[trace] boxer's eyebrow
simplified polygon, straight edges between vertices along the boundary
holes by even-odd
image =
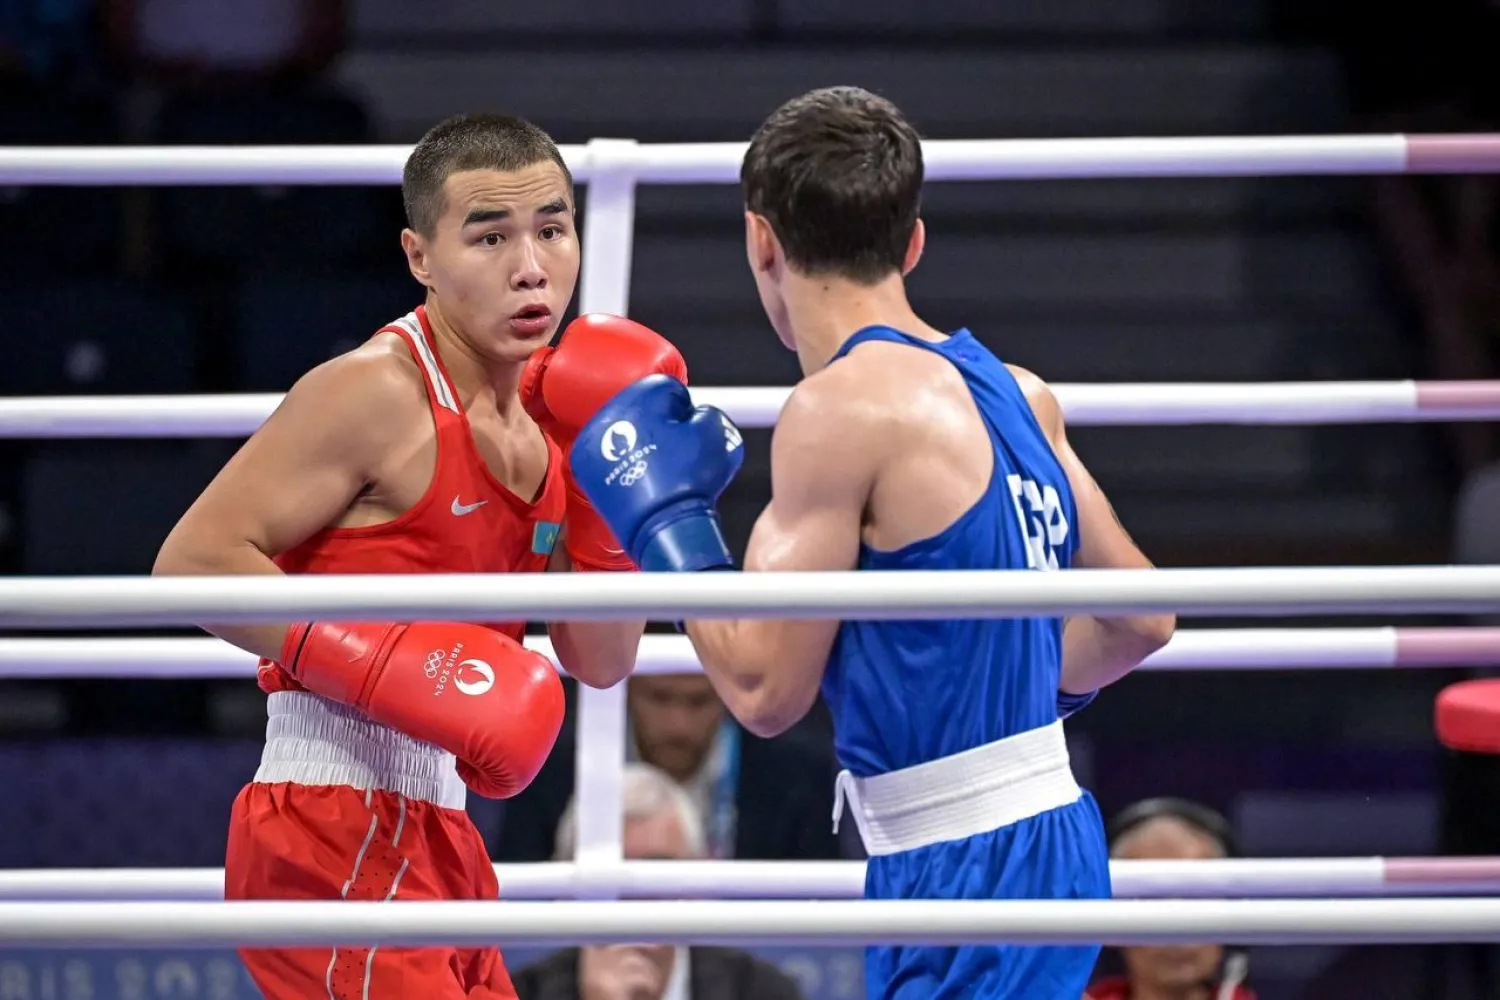
[[[510,211],[506,209],[477,208],[469,211],[464,218],[463,227],[467,227],[474,224],[506,220],[511,215]]]
[[[512,214],[509,209],[487,208],[474,208],[467,213],[462,224],[464,228],[476,224],[507,220]],[[557,197],[536,209],[536,215],[551,216],[567,214],[570,210],[565,198]]]

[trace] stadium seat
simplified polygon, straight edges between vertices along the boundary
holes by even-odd
[[[9,337],[7,363],[0,367],[0,393],[52,395],[179,392],[194,389],[197,358],[194,324],[185,306],[170,295],[143,282],[121,278],[97,278],[10,287],[1,292],[17,335]]]
[[[149,574],[159,547],[174,524],[225,461],[234,445],[224,441],[53,442],[37,446],[24,466],[21,503],[22,573],[38,575]]]
[[[0,186],[0,231],[11,237],[0,243],[0,264],[24,268],[28,274],[87,273],[108,272],[118,264],[124,224],[122,188],[112,187]],[[0,95],[0,146],[80,146],[111,145],[119,140],[114,123],[106,113],[42,94]]]
[[[394,240],[399,229],[399,198],[393,187],[303,186],[264,185],[162,189],[158,197],[157,220],[167,261],[189,270],[244,266],[286,266],[304,270],[343,266],[352,260],[399,253]],[[351,144],[375,141],[363,110],[353,101],[336,94],[285,94],[250,93],[230,95],[176,95],[166,103],[154,124],[155,141],[169,145]]]
[[[380,327],[404,315],[423,301],[422,290],[411,278],[392,271],[387,273],[316,275],[288,273],[264,273],[246,277],[232,293],[238,325],[233,350],[232,368],[233,388],[237,391],[285,391],[305,372],[334,355],[350,349],[367,339]]]

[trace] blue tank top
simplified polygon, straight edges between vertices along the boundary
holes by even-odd
[[[832,714],[836,751],[842,767],[863,778],[954,754],[1056,721],[1062,646],[1062,618],[1012,619],[907,621],[848,621],[841,624],[822,682],[822,692]],[[835,362],[861,343],[888,341],[939,354],[953,364],[965,381],[987,429],[994,453],[993,477],[980,499],[940,533],[891,552],[861,545],[858,568],[874,570],[1049,570],[1069,567],[1077,547],[1075,503],[1068,481],[1016,380],[1001,361],[964,329],[938,344],[919,340],[887,327],[867,327],[855,333],[834,356]]]

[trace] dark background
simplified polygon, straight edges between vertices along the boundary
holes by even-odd
[[[1494,12],[1487,3],[1090,0],[659,0],[641,5],[586,0],[527,5],[391,0],[206,1],[195,16],[142,0],[0,1],[0,144],[407,143],[447,113],[493,109],[532,118],[565,144],[604,136],[656,141],[743,140],[779,102],[812,86],[853,82],[894,98],[929,138],[1483,131],[1495,126]],[[968,326],[1003,356],[1058,382],[1213,381],[1493,377],[1496,347],[1493,177],[1425,179],[1296,178],[932,184],[926,198],[929,252],[910,283],[917,308],[939,326]],[[400,204],[396,188],[0,189],[0,394],[272,392],[420,301],[399,252]],[[1146,794],[1194,795],[1228,812],[1248,853],[1261,855],[1499,853],[1492,764],[1441,754],[1431,735],[1431,695],[1457,672],[1140,673],[1070,723],[1077,767],[1108,812]],[[1077,429],[1074,442],[1147,552],[1163,566],[1497,562],[1493,427],[1385,426]],[[252,681],[0,682],[0,867],[221,865],[228,803],[255,766],[265,713]],[[23,575],[145,573],[170,526],[237,441],[50,442],[0,441],[0,570]],[[639,194],[631,311],[678,342],[698,385],[790,384],[796,365],[763,322],[743,260],[737,191],[728,187],[645,187]],[[1364,949],[1355,964],[1388,996],[1468,996],[1466,965],[1411,951]],[[158,966],[94,958],[92,996],[248,996],[192,955],[193,991]],[[1261,949],[1255,961],[1263,996],[1328,996],[1338,949]],[[723,511],[738,547],[767,496],[767,432],[756,432]],[[0,998],[83,996],[61,958],[0,964]],[[496,842],[504,810],[476,807],[483,830]]]

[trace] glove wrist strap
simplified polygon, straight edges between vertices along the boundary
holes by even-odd
[[[642,570],[648,572],[689,572],[734,567],[734,562],[723,536],[717,515],[712,511],[704,511],[692,516],[679,518],[651,533],[642,546],[637,561]]]

